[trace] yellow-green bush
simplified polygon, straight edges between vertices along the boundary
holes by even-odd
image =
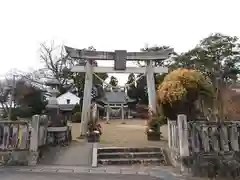
[[[197,110],[195,106],[195,102],[199,99],[200,95],[205,98],[212,99],[214,92],[211,80],[206,76],[197,70],[180,68],[173,71],[166,75],[162,83],[159,85],[157,93],[158,100],[161,105],[163,112],[164,116],[168,117],[169,119],[176,120],[177,114],[186,114],[190,120],[194,120],[197,115]]]
[[[162,83],[159,85],[158,90],[158,97],[161,103],[165,104],[166,103],[173,103],[174,101],[181,100],[186,97],[187,94],[189,90],[194,90],[198,93],[200,94],[202,93],[212,97],[213,93],[213,87],[210,79],[204,75],[200,72],[196,70],[180,68],[171,72],[167,75],[165,77]]]

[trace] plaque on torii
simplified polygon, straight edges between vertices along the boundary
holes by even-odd
[[[154,77],[154,73],[167,73],[169,68],[163,67],[153,67],[153,61],[167,59],[173,51],[173,49],[167,49],[159,51],[153,52],[128,52],[124,50],[117,50],[113,52],[99,51],[90,51],[77,49],[65,46],[65,49],[68,55],[72,58],[86,60],[85,66],[78,65],[71,68],[72,72],[86,72],[85,78],[84,93],[83,100],[82,115],[81,119],[82,121],[81,125],[80,136],[85,136],[87,128],[87,124],[89,117],[89,113],[91,105],[91,93],[93,77],[93,73],[145,73],[147,82],[149,101],[149,107],[152,111],[156,111],[156,97]],[[114,60],[114,67],[97,67],[92,64],[92,60]],[[126,64],[127,61],[139,61],[144,60],[147,62],[146,67],[127,67]]]

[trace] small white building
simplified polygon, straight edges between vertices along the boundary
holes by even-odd
[[[80,98],[74,94],[70,92],[67,92],[63,94],[58,97],[57,96],[57,101],[59,108],[60,112],[61,112],[65,119],[70,120],[72,119],[72,111],[76,105],[76,104],[80,104],[80,102],[81,98]],[[79,110],[80,112],[80,109]]]
[[[57,96],[57,101],[59,105],[75,105],[80,103],[80,98],[74,94],[70,92],[67,92],[63,94],[58,97]]]

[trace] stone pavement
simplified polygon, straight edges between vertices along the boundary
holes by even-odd
[[[167,168],[169,167],[140,167],[142,166],[136,167],[121,167],[117,166],[99,167],[95,168],[79,166],[45,166],[37,165],[39,166],[31,167],[4,167],[0,168],[0,172],[2,175],[2,172],[11,174],[12,173],[34,173],[47,174],[45,173],[52,174],[88,174],[103,175],[107,177],[109,175],[124,175],[129,176],[129,175],[154,177],[160,179],[175,180],[184,179],[182,178],[184,177],[179,174],[174,173]],[[2,176],[1,175],[1,180],[2,180]]]
[[[77,174],[61,173],[63,174],[55,173],[38,173],[34,172],[30,173],[16,172],[3,172],[5,173],[1,173],[0,178],[2,180],[155,180],[159,179],[159,178],[148,176],[133,175],[105,174]]]
[[[43,157],[41,158],[39,163],[43,165],[58,165],[69,166],[67,165],[76,166],[91,166],[92,156],[92,146],[94,146],[90,143],[80,142],[73,141],[69,146],[63,147],[46,147],[48,148],[44,150],[42,154]]]

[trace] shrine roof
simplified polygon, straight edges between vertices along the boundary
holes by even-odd
[[[114,103],[121,104],[125,104],[129,102],[133,102],[137,100],[132,99],[127,96],[125,92],[117,91],[111,91],[109,92],[105,92],[105,96],[102,98],[97,100],[100,101],[101,101],[105,103],[106,104],[116,104]]]

